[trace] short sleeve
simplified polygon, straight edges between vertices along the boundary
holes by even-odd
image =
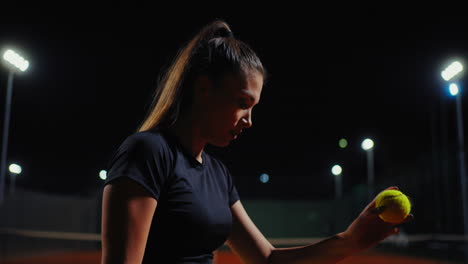
[[[155,199],[158,200],[168,179],[172,160],[171,152],[167,143],[161,135],[155,134],[148,132],[139,132],[128,137],[120,146],[109,161],[107,178],[104,184],[105,185],[121,177],[127,177],[137,182],[150,192]]]
[[[237,189],[235,185],[234,180],[231,174],[225,165],[223,163],[223,167],[225,171],[227,179],[228,188],[228,192],[229,206],[232,206],[234,203],[240,199],[238,194]]]
[[[236,188],[234,184],[232,184],[231,188],[230,186],[229,199],[229,206],[231,206],[240,199]]]

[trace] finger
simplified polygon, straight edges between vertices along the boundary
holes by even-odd
[[[396,225],[394,225],[394,228],[398,228],[402,225],[408,222],[413,220],[414,219],[414,215],[413,214],[409,214],[402,222]]]
[[[405,219],[403,222],[404,223],[406,223],[412,221],[414,219],[414,215],[413,214],[409,214]]]
[[[413,220],[414,219],[414,215],[413,214],[409,214],[402,222],[397,225],[398,226],[399,226],[403,224]]]
[[[370,212],[373,214],[378,214],[382,213],[385,209],[387,207],[383,206],[379,206],[381,207],[375,207],[370,209]]]

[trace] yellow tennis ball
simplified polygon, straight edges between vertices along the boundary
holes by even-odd
[[[384,206],[384,210],[379,214],[379,217],[386,222],[397,224],[403,222],[409,214],[411,210],[411,203],[408,197],[399,190],[385,190],[377,195],[376,200],[376,208]]]

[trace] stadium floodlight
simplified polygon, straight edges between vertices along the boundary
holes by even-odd
[[[18,69],[23,72],[27,70],[29,66],[29,61],[25,60],[24,58],[14,51],[10,49],[9,49],[4,52],[3,57],[4,60],[14,66]]]
[[[361,144],[361,148],[366,151],[370,150],[374,147],[374,143],[372,139],[367,138],[363,140]]]
[[[19,174],[23,171],[22,170],[21,166],[20,166],[16,164],[11,164],[9,167],[9,171],[14,174]]]
[[[454,61],[441,72],[441,75],[444,80],[447,81],[451,80],[454,77],[458,74],[463,71],[463,65],[458,61]]]
[[[336,176],[340,175],[342,172],[342,167],[339,165],[334,165],[331,170],[332,174]]]
[[[452,96],[454,96],[458,95],[459,92],[459,88],[457,84],[453,83],[452,82],[449,86],[449,91]]]
[[[99,172],[99,176],[101,180],[106,180],[107,178],[107,172],[106,170],[102,170]]]

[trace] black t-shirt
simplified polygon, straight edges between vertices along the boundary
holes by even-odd
[[[127,177],[137,182],[152,194],[158,203],[152,222],[144,255],[143,263],[149,264],[196,263],[212,263],[213,251],[223,245],[231,230],[232,218],[230,208],[239,198],[230,173],[222,162],[207,153],[202,153],[203,163],[199,162],[182,148],[175,137],[166,131],[157,130],[134,133],[126,138],[111,159],[108,168],[108,174],[104,185],[109,183],[120,177]]]

